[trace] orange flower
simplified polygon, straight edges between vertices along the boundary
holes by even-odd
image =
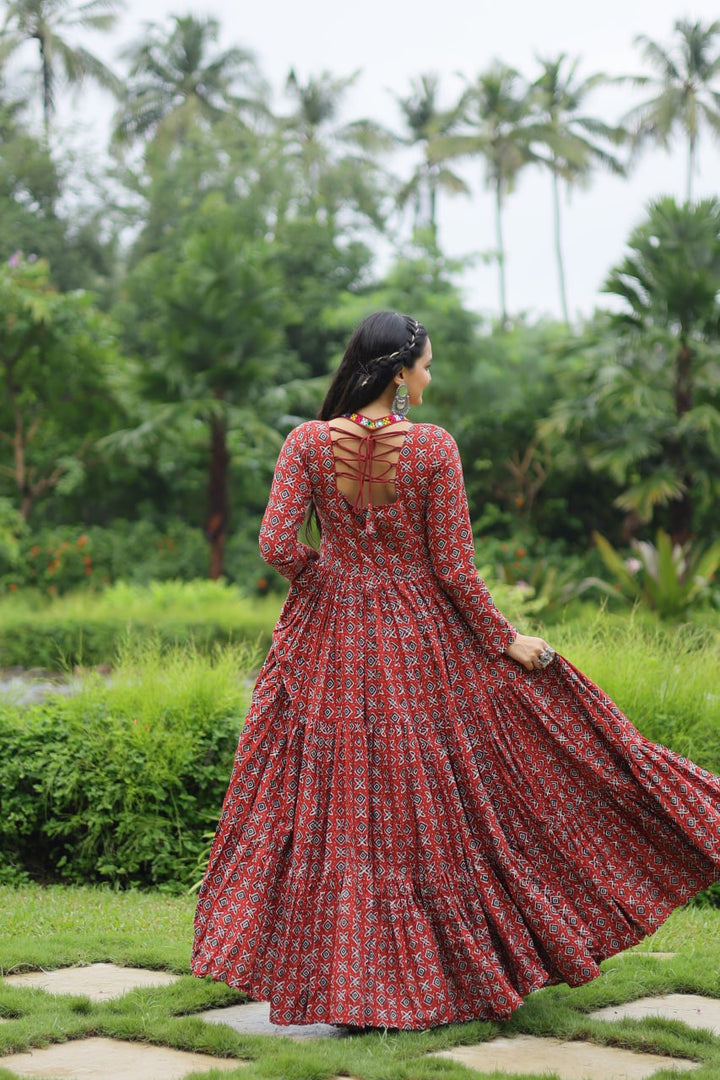
[[[89,555],[87,555],[83,557],[83,561],[86,567],[92,564],[92,557]]]
[[[85,565],[85,574],[89,576],[90,575],[92,575],[93,571],[93,570],[92,566]]]
[[[86,545],[88,541],[88,537],[86,534],[82,534],[78,539],[76,543],[78,548],[82,548]]]
[[[18,587],[16,583],[10,583],[8,587],[11,592],[16,592]]]
[[[40,553],[41,549],[40,545],[34,545],[29,551],[30,557],[35,557]]]
[[[525,549],[521,547],[518,547],[515,553],[517,558],[521,558],[525,557],[526,553]]]

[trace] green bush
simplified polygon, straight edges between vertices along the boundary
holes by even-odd
[[[147,516],[134,521],[116,519],[108,526],[61,525],[29,529],[7,499],[0,498],[0,597],[32,587],[49,597],[60,596],[82,587],[98,588],[119,581],[144,585],[156,581],[201,579],[208,574],[209,548],[202,529],[177,518],[168,518],[160,525]],[[225,554],[225,574],[229,581],[243,583],[249,592],[262,595],[269,591],[284,592],[285,580],[261,560],[257,541],[260,518],[250,516],[242,519],[229,536]]]
[[[100,592],[80,591],[50,601],[38,591],[21,592],[0,601],[0,667],[39,667],[52,669],[112,663],[120,643],[137,641],[152,636],[167,645],[193,644],[199,651],[207,653],[216,647],[234,642],[249,642],[264,650],[268,648],[281,601],[278,595],[244,597],[238,589],[225,583],[205,581],[188,582],[166,581],[143,586],[118,583]]]
[[[94,676],[86,679],[77,697],[53,696],[25,711],[6,704],[0,707],[0,799],[0,849],[4,857],[0,880],[19,881],[24,877],[71,882],[109,882],[121,886],[188,887],[207,832],[217,821],[249,697],[248,673],[254,658],[245,648],[217,650],[210,659],[191,649],[167,651],[155,642],[122,657],[109,684]]]
[[[0,547],[0,592],[7,594],[30,586],[55,597],[84,585],[100,586],[122,579],[138,583],[179,578],[190,579],[202,576],[208,569],[207,543],[201,531],[175,519],[168,520],[161,529],[150,521],[143,519],[135,522],[117,520],[109,527],[63,525],[31,531],[25,526],[19,529],[12,557]]]

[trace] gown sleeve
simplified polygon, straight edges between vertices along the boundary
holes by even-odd
[[[303,452],[302,425],[289,433],[281,449],[275,469],[269,500],[262,521],[259,537],[259,545],[261,557],[293,583],[320,556],[317,550],[299,541],[297,535],[311,498],[311,485]]]
[[[487,587],[479,575],[475,565],[473,537],[459,451],[453,437],[444,431],[437,449],[435,466],[430,481],[427,514],[427,540],[434,571],[442,587],[478,638],[482,647],[489,653],[501,655],[516,637],[516,631],[495,605]]]

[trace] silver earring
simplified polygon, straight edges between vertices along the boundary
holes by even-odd
[[[393,402],[392,409],[394,414],[399,415],[404,418],[408,413],[410,405],[410,398],[408,389],[404,383],[400,383],[397,387]]]

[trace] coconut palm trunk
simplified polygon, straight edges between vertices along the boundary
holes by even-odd
[[[693,177],[695,172],[696,162],[696,137],[692,133],[689,138],[688,151],[688,164],[687,175],[686,198],[688,204],[692,203],[692,193]]]
[[[502,215],[503,206],[502,189],[502,181],[498,178],[495,184],[495,216],[497,255],[499,281],[501,316],[501,325],[504,330],[508,328],[505,266],[505,252]]]
[[[553,171],[554,234],[555,238],[555,248],[559,289],[564,322],[569,325],[569,318],[562,241],[561,211],[560,200],[559,179],[557,172]]]
[[[43,101],[42,105],[43,113],[43,124],[44,140],[46,149],[49,145],[50,116],[52,109],[52,73],[47,53],[45,37],[39,36],[39,48],[41,60],[41,67],[42,89]]]
[[[437,243],[437,185],[434,178],[430,172],[428,183],[429,193],[429,221],[434,244]]]

